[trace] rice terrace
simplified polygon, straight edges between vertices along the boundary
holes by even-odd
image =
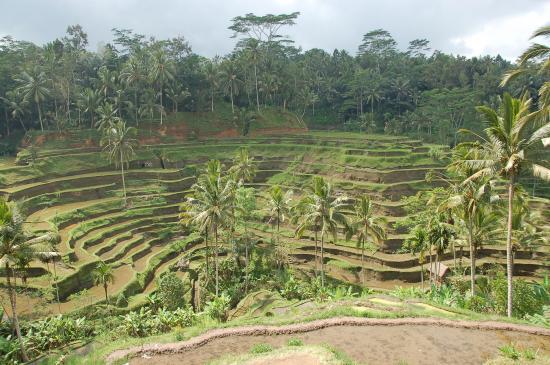
[[[227,32],[231,49],[223,57],[211,55],[201,40],[196,51],[184,36],[149,37],[128,28],[116,28],[95,48],[92,35],[76,24],[44,43],[28,29],[29,40],[20,39],[15,27],[0,25],[0,43],[0,364],[302,364],[550,364],[550,119],[548,22],[532,22],[517,53],[462,56],[439,38],[433,45],[425,38],[403,40],[384,29],[362,30],[354,50],[302,47],[297,41],[311,32],[312,4],[330,6],[321,0],[306,4],[270,2],[239,15],[208,23]],[[550,5],[540,3],[537,12],[550,15]],[[192,21],[180,31],[195,32]],[[76,1],[68,10],[82,10]],[[219,14],[234,14],[223,6]],[[450,17],[450,8],[438,15]],[[160,35],[167,25],[157,24]]]

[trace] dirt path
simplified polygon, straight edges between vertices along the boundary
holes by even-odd
[[[408,364],[444,363],[449,364],[478,364],[498,354],[498,347],[512,342],[521,347],[531,347],[547,353],[550,352],[550,329],[495,322],[453,321],[449,320],[424,318],[384,319],[343,317],[285,326],[252,326],[211,330],[202,335],[183,342],[167,344],[152,344],[114,352],[107,359],[108,363],[127,356],[135,356],[129,363],[135,365],[156,363],[154,365],[175,364],[203,364],[229,353],[235,354],[248,352],[253,345],[259,343],[268,343],[276,347],[285,345],[289,338],[301,338],[306,345],[329,344],[346,353],[359,363],[380,364],[394,364],[404,360]],[[142,358],[144,354],[152,358]]]

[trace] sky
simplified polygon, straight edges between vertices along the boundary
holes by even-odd
[[[80,24],[88,34],[90,49],[95,51],[101,42],[109,42],[112,38],[111,28],[128,28],[137,33],[162,39],[183,35],[190,43],[194,52],[206,56],[224,55],[231,51],[235,43],[231,31],[227,29],[233,17],[251,12],[258,15],[301,12],[296,25],[283,31],[305,50],[313,48],[321,48],[330,52],[336,49],[345,49],[355,54],[364,34],[373,29],[382,28],[387,30],[393,35],[401,49],[406,49],[409,41],[418,38],[430,39],[432,49],[465,56],[500,55],[512,61],[529,45],[529,37],[536,28],[550,23],[550,0],[217,0],[0,0],[0,37],[10,35],[19,40],[26,40],[41,44],[63,36],[68,25]]]

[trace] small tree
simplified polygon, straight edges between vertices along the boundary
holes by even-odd
[[[129,161],[135,154],[134,150],[137,145],[137,140],[134,138],[137,134],[137,130],[132,127],[127,127],[124,121],[120,120],[120,121],[105,129],[103,136],[101,140],[101,145],[107,153],[108,158],[111,163],[115,163],[116,168],[120,165],[121,171],[124,201],[126,205],[126,190],[124,166],[129,165]]]
[[[105,297],[107,303],[109,304],[108,291],[108,285],[114,283],[114,277],[113,270],[112,266],[102,261],[100,261],[92,273],[93,281],[95,285],[102,285],[104,289]]]
[[[158,281],[158,292],[157,294],[162,305],[166,309],[172,311],[177,309],[183,307],[185,303],[184,300],[185,289],[183,281],[174,273],[170,272],[161,277]]]

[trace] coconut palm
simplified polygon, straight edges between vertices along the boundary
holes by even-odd
[[[215,60],[213,61],[209,60],[205,63],[203,67],[203,71],[205,75],[207,81],[210,86],[211,106],[211,111],[214,112],[214,97],[217,89],[219,85],[220,77],[220,73],[218,65]]]
[[[11,279],[14,275],[14,268],[21,259],[21,256],[25,256],[25,260],[41,257],[53,254],[52,243],[57,242],[58,238],[54,233],[49,232],[37,237],[32,238],[29,233],[25,231],[24,226],[25,218],[16,203],[7,203],[4,199],[0,199],[0,266],[5,269],[6,281],[12,313],[13,322],[20,345],[22,360],[29,361],[26,351],[24,343],[22,339],[20,327],[17,315],[16,298],[16,294]]]
[[[324,278],[324,244],[326,235],[331,235],[336,242],[338,225],[347,226],[348,224],[344,211],[348,206],[347,201],[347,197],[343,196],[336,196],[333,191],[332,185],[324,180],[324,178],[314,175],[310,189],[312,196],[311,203],[313,204],[310,210],[315,216],[319,217],[319,221],[321,240],[321,284],[324,288],[325,279]]]
[[[191,96],[191,93],[187,90],[183,90],[180,85],[176,83],[172,83],[166,90],[166,96],[171,100],[173,107],[171,112],[176,113],[178,110],[178,103],[185,100]]]
[[[476,172],[468,164],[463,162],[467,160],[480,158],[479,150],[475,149],[467,149],[459,145],[453,151],[453,157],[448,169],[451,173],[454,179],[450,184],[448,191],[448,195],[438,208],[439,212],[451,210],[461,221],[466,233],[466,241],[469,247],[470,253],[470,266],[471,296],[475,295],[476,269],[476,263],[477,249],[480,243],[474,239],[475,232],[487,228],[475,226],[477,223],[481,223],[487,218],[485,209],[478,217],[477,212],[485,206],[489,204],[497,202],[499,199],[498,195],[492,193],[492,187],[493,183],[489,177],[483,177],[475,180],[467,178]]]
[[[280,242],[280,224],[286,221],[290,217],[290,213],[292,196],[292,191],[288,191],[284,192],[282,188],[278,185],[273,185],[269,191],[267,198],[266,208],[269,219],[269,223],[273,223],[274,230],[276,226],[277,238],[276,243],[279,244]]]
[[[21,126],[25,132],[27,131],[26,127],[21,117],[26,113],[27,102],[21,97],[17,91],[6,92],[6,97],[0,97],[0,100],[4,103],[6,107],[9,111],[11,116],[14,120],[18,120]]]
[[[137,140],[134,138],[137,134],[137,130],[133,127],[126,127],[124,120],[118,120],[116,123],[105,129],[102,137],[100,143],[107,155],[108,158],[111,163],[115,162],[115,168],[120,165],[123,189],[124,202],[126,203],[126,190],[124,164],[129,165],[129,162],[134,155],[137,144]]]
[[[424,288],[424,265],[426,252],[429,250],[428,236],[426,230],[421,226],[416,226],[412,232],[412,236],[406,239],[403,245],[402,249],[414,255],[419,254],[419,262],[421,266],[421,283],[422,291]]]
[[[110,93],[110,91],[115,89],[115,86],[117,82],[117,75],[116,71],[111,71],[105,66],[101,66],[97,73],[98,76],[97,80],[97,84],[98,90],[102,93],[104,98],[106,99]]]
[[[230,59],[226,59],[221,65],[220,76],[221,77],[223,90],[226,95],[229,94],[231,102],[232,113],[235,113],[234,102],[234,96],[239,95],[239,88],[242,81],[238,79],[237,74],[236,62]]]
[[[103,286],[105,297],[107,304],[109,304],[108,289],[108,284],[113,284],[115,279],[112,266],[100,260],[92,272],[92,276],[94,285],[99,285]]]
[[[356,235],[357,241],[357,246],[361,248],[361,258],[362,284],[365,285],[364,262],[364,255],[365,247],[369,238],[376,245],[378,245],[386,239],[386,233],[384,225],[384,221],[382,218],[374,216],[374,207],[372,202],[367,195],[362,195],[356,202],[354,208],[354,214],[352,220],[346,228],[346,239],[350,239],[354,235]]]
[[[103,132],[119,123],[121,119],[117,116],[118,110],[111,102],[105,102],[99,106],[96,111],[99,116],[99,118],[95,125],[99,130]]]
[[[542,74],[547,73],[550,69],[550,47],[540,43],[533,43],[530,47],[523,52],[518,59],[518,67],[505,73],[500,86],[504,86],[510,81],[527,70],[527,65],[532,61],[542,61],[538,63],[539,71]],[[550,81],[546,81],[539,89],[539,98],[538,102],[540,110],[539,117],[546,121],[548,120],[548,108],[550,108]],[[532,35],[530,39],[541,38],[550,38],[550,24],[537,29]]]
[[[318,233],[320,229],[320,225],[321,219],[316,208],[316,202],[312,195],[310,194],[301,198],[298,202],[292,209],[293,222],[296,224],[295,235],[296,237],[301,238],[306,230],[312,230],[314,233],[314,238],[315,246],[314,250],[315,262],[315,273],[317,276],[318,266]]]
[[[206,172],[200,176],[195,184],[191,188],[193,194],[186,199],[189,206],[190,222],[197,225],[202,233],[209,231],[213,232],[215,240],[215,275],[216,297],[219,293],[218,246],[219,230],[233,221],[232,216],[234,212],[233,206],[234,198],[234,181],[222,176],[222,168],[219,160],[211,160],[207,163]]]
[[[92,129],[95,125],[96,121],[95,122],[96,113],[98,113],[98,109],[100,109],[103,97],[100,91],[89,88],[86,88],[81,95],[81,102],[83,106],[84,112],[90,114],[90,126]]]
[[[120,79],[129,87],[133,88],[134,92],[134,98],[135,120],[136,125],[139,125],[139,104],[138,93],[139,87],[142,83],[146,81],[146,72],[142,60],[136,55],[132,55],[125,64],[120,75]]]
[[[507,269],[508,289],[507,316],[512,317],[512,282],[513,278],[512,255],[513,214],[514,194],[518,177],[521,173],[529,171],[536,176],[550,181],[550,169],[539,164],[536,155],[543,146],[543,139],[550,137],[550,122],[537,129],[536,120],[530,110],[531,106],[531,101],[525,93],[520,99],[513,98],[510,94],[505,93],[498,111],[482,105],[476,109],[484,116],[486,122],[485,137],[469,132],[475,135],[480,141],[464,143],[464,148],[479,149],[479,157],[474,159],[466,159],[464,163],[477,171],[469,179],[477,179],[483,176],[500,176],[508,181],[508,210],[506,243],[507,253]]]
[[[48,80],[45,73],[36,67],[30,71],[23,71],[19,77],[15,80],[21,85],[16,89],[23,97],[25,101],[33,101],[36,105],[38,113],[41,130],[44,131],[44,128],[40,103],[43,102],[50,92],[47,86]]]
[[[233,165],[230,169],[230,173],[231,173],[235,181],[240,185],[242,185],[246,182],[250,182],[255,178],[256,172],[257,167],[253,157],[249,156],[249,151],[247,147],[241,147],[235,157],[233,161]]]
[[[258,74],[257,70],[261,55],[260,42],[257,40],[252,38],[247,41],[246,46],[246,54],[249,61],[253,65],[254,75],[256,98],[257,111],[259,112],[259,97],[258,78]]]
[[[163,101],[164,87],[165,82],[172,80],[174,77],[175,72],[173,64],[170,62],[166,53],[163,49],[158,49],[152,53],[152,63],[150,71],[150,77],[153,82],[157,83],[159,89],[160,107],[163,111],[164,109]],[[163,114],[161,110],[160,114],[160,124],[163,125]]]

